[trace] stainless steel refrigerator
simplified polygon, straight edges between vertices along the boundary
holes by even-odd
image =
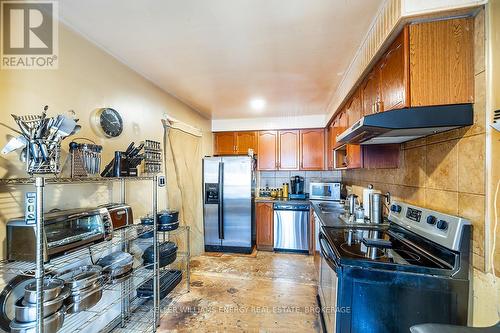
[[[250,253],[252,250],[254,229],[253,198],[255,187],[255,164],[253,158],[246,156],[230,156],[226,157],[204,157],[203,162],[204,208],[204,229],[205,251]]]

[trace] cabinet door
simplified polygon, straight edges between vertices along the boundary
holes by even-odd
[[[345,146],[347,151],[346,156],[346,165],[347,169],[350,169],[361,168],[362,164],[362,153],[361,146],[359,145],[355,145],[349,144]]]
[[[235,132],[218,132],[214,134],[214,155],[231,155],[235,154],[235,148],[236,144],[235,139]]]
[[[360,96],[358,89],[351,98],[350,100],[347,104],[346,110],[347,114],[347,127],[349,127],[356,123],[361,117],[362,116],[362,112]]]
[[[339,113],[338,118],[338,126],[337,135],[341,134],[343,132],[348,128],[347,115],[345,109]]]
[[[273,203],[256,203],[256,241],[257,249],[262,250],[268,250],[272,251],[274,246],[274,218]]]
[[[335,143],[335,133],[334,122],[332,122],[328,127],[326,131],[327,143],[327,152],[326,157],[327,155],[327,166],[328,170],[333,170],[333,150]]]
[[[310,130],[300,130],[300,159],[301,163],[300,168],[302,170],[324,170],[324,155],[325,151],[324,130],[322,129],[312,129]]]
[[[237,154],[241,155],[245,155],[247,154],[249,149],[253,149],[255,154],[256,152],[257,154],[257,136],[256,132],[236,132],[236,150]]]
[[[443,105],[448,104],[473,103],[474,90],[473,53],[474,40],[473,36],[474,26],[474,18],[468,17],[454,19],[420,23],[410,25],[409,29],[410,49],[410,68],[411,106]]]
[[[373,70],[369,73],[363,82],[361,86],[362,111],[364,116],[376,113],[377,109],[377,104],[380,99],[380,74],[379,67],[380,66],[376,65]]]
[[[286,131],[279,131],[279,153],[278,168],[281,170],[299,170],[299,131],[295,130],[288,130]]]
[[[260,131],[258,134],[258,170],[276,170],[278,163],[277,159],[278,151],[277,152],[278,144],[278,140],[277,131]]]
[[[408,106],[407,100],[408,80],[408,40],[408,31],[406,27],[389,48],[383,57],[380,63],[380,84],[381,104],[378,111],[384,111],[406,107]]]

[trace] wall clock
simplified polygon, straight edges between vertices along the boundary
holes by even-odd
[[[107,137],[118,137],[122,133],[123,129],[123,120],[119,112],[111,108],[102,108],[97,110],[94,116],[94,125],[98,128],[101,133]]]

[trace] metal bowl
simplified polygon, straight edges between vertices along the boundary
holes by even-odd
[[[37,308],[36,305],[28,302],[22,297],[16,301],[14,306],[15,316],[15,321],[23,323],[32,322],[37,320],[37,316],[36,312]],[[62,306],[64,301],[68,296],[70,292],[69,288],[65,287],[57,298],[43,303],[44,313],[44,317],[50,316],[58,311]]]
[[[48,317],[44,318],[43,325],[44,328],[43,331],[49,333],[54,333],[61,329],[63,325],[66,311],[66,307],[62,305],[61,309]],[[36,333],[36,321],[24,323],[13,320],[10,324],[10,333]]]
[[[99,282],[102,272],[102,267],[95,265],[86,265],[77,268],[68,270],[58,274],[56,277],[65,281],[65,282],[70,288],[72,292],[78,291],[93,286],[98,280]]]
[[[43,283],[43,295],[44,302],[53,300],[58,297],[62,290],[64,286],[64,280],[56,278],[44,278]],[[36,290],[36,281],[32,280],[29,284],[25,286],[24,299],[27,302],[31,303],[36,304],[37,295]]]
[[[72,295],[67,298],[65,302],[67,305],[67,313],[75,313],[89,309],[95,305],[101,300],[103,291],[101,286],[98,282],[96,284],[90,287],[80,291],[79,295]]]

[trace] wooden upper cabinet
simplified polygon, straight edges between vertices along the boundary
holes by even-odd
[[[336,130],[335,126],[336,122],[334,121],[328,126],[326,131],[327,147],[327,166],[328,170],[333,170],[334,167],[333,162],[333,150],[335,146],[336,140]]]
[[[235,149],[236,145],[234,132],[215,132],[214,135],[214,155],[231,155],[235,154]]]
[[[258,170],[276,170],[278,166],[278,131],[259,131],[258,134]]]
[[[402,108],[409,106],[409,99],[407,98],[409,93],[408,78],[408,72],[409,68],[408,63],[409,58],[408,43],[408,28],[405,27],[388,49],[382,58],[379,65],[380,71],[380,97],[381,105],[378,106],[378,112]]]
[[[347,127],[349,127],[355,124],[362,116],[362,108],[359,90],[357,90],[346,105],[347,121]]]
[[[325,146],[324,129],[312,129],[308,130],[300,130],[300,170],[323,170],[324,166]]]
[[[257,249],[262,250],[267,250],[272,251],[274,246],[274,212],[272,203],[267,203],[258,202],[256,205],[256,243]]]
[[[346,157],[346,165],[347,169],[352,169],[361,168],[362,166],[362,152],[361,147],[360,145],[356,145],[348,144],[346,147],[347,154]]]
[[[377,107],[380,101],[380,66],[375,66],[373,70],[369,73],[361,85],[360,89],[362,104],[362,108],[363,116],[369,115],[377,112]]]
[[[257,152],[257,133],[253,131],[247,131],[245,132],[218,132],[214,133],[214,155],[246,155],[249,149],[253,149],[256,154]]]
[[[299,170],[299,130],[287,130],[285,131],[279,131],[279,152],[278,169],[283,170]]]
[[[248,154],[248,149],[253,149],[256,154],[258,153],[257,140],[257,133],[252,131],[250,132],[236,132],[235,135],[236,136],[235,141],[236,149],[236,153],[240,155],[244,155]]]
[[[452,19],[414,24],[409,26],[410,66],[411,106],[423,106],[466,103],[472,103],[474,90],[473,59],[473,17]]]

